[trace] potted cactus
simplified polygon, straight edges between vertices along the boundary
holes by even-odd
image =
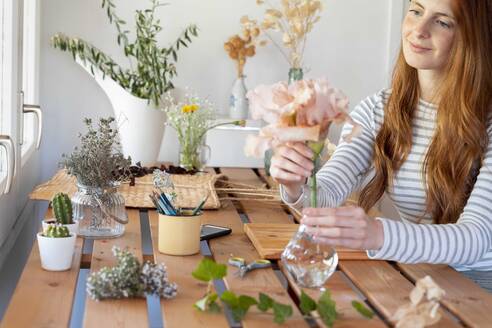
[[[79,224],[78,221],[74,221],[73,218],[72,205],[70,197],[65,193],[56,193],[52,200],[52,207],[54,212],[55,218],[48,219],[43,222],[43,231],[46,230],[49,224],[57,223],[61,225],[66,226],[71,233],[78,234],[78,228]]]
[[[37,237],[40,255],[42,268],[49,271],[64,271],[70,269],[75,248],[76,233],[71,233],[67,227],[56,223],[54,224],[48,224],[46,229],[42,232],[37,233]]]

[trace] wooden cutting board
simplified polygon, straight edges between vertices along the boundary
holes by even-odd
[[[251,241],[262,258],[276,260],[278,260],[285,247],[298,229],[299,225],[295,224],[260,223],[246,223],[244,226],[244,230]],[[365,251],[355,250],[344,248],[337,248],[337,252],[340,260],[369,260]]]

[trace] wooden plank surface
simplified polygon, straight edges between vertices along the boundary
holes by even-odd
[[[217,212],[208,211],[204,213],[205,220],[214,224],[231,227],[232,231],[230,235],[210,240],[209,243],[214,259],[219,263],[226,263],[230,256],[238,256],[243,258],[248,262],[258,258],[259,255],[243,231],[242,223],[236,210],[230,201],[225,202],[226,207]],[[293,308],[295,317],[289,319],[284,325],[286,327],[307,327],[307,323],[305,322],[296,306],[282,285],[271,268],[265,269],[255,270],[249,273],[243,279],[235,275],[236,268],[229,266],[227,275],[225,281],[227,288],[238,294],[245,294],[258,298],[259,292],[265,292],[277,301],[286,304],[290,304]],[[243,327],[247,328],[254,327],[273,327],[275,325],[271,316],[254,313],[258,310],[252,309],[242,322]]]
[[[148,326],[148,321],[146,300],[142,298],[136,299],[106,300],[97,302],[87,297],[84,318],[84,327],[143,327]],[[129,223],[125,226],[126,231],[123,236],[115,239],[99,240],[94,241],[93,251],[91,265],[91,273],[97,271],[103,267],[108,266],[115,266],[116,260],[112,253],[112,247],[117,246],[123,249],[128,248],[141,262],[142,260],[140,225],[139,211],[134,209],[127,209],[129,219]]]
[[[445,290],[446,294],[441,303],[451,312],[461,319],[467,325],[473,327],[484,327],[492,325],[492,295],[472,281],[447,265],[440,265],[420,264],[416,265],[398,264],[398,267],[413,281],[423,278],[427,275],[431,276],[438,285]]]
[[[197,266],[203,256],[199,254],[188,256],[174,256],[162,254],[158,250],[158,216],[156,211],[149,211],[149,216],[152,238],[153,252],[156,263],[164,263],[167,268],[168,276],[169,280],[178,284],[178,293],[175,299],[169,300],[161,300],[161,308],[163,315],[164,327],[229,327],[226,319],[223,313],[214,314],[201,312],[193,308],[193,304],[205,294],[206,288],[206,284],[200,282],[192,277],[191,273]],[[205,215],[202,223],[210,223],[213,219],[215,211],[205,211],[212,215]]]
[[[59,272],[46,271],[42,269],[41,265],[37,240],[35,240],[31,252],[5,314],[1,322],[0,326],[5,328],[16,327],[67,327],[69,324],[76,283],[78,277],[83,239],[77,237],[75,252],[72,263],[72,267],[69,271]],[[45,218],[52,217],[52,210],[48,209]]]
[[[244,225],[244,230],[251,241],[262,258],[276,260],[280,259],[281,254],[288,243],[297,231],[300,225],[289,223],[285,224],[271,223],[248,223]],[[337,247],[337,251],[339,260],[368,260],[367,253],[364,251],[350,249],[341,247]]]
[[[414,285],[404,277],[388,263],[384,261],[342,261],[338,264],[341,269],[348,277],[361,291],[367,298],[370,303],[388,320],[395,313],[399,306],[409,302],[409,295]],[[440,310],[443,315],[442,319],[432,327],[461,327],[450,315]]]

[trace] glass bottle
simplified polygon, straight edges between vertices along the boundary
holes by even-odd
[[[124,198],[117,190],[117,186],[115,185],[104,188],[88,186],[77,184],[78,190],[72,198],[73,213],[74,219],[79,222],[79,235],[86,238],[95,239],[115,238],[121,236],[125,231],[124,225],[128,220],[126,212]]]
[[[322,287],[327,280],[335,271],[338,264],[338,256],[335,249],[331,246],[317,242],[316,237],[306,233],[306,225],[300,224],[299,228],[284,250],[281,256],[281,260],[288,271],[300,286],[308,288],[317,288]],[[303,207],[310,207],[312,201],[311,196],[312,192],[311,185],[311,179],[307,184],[303,186],[302,199]]]

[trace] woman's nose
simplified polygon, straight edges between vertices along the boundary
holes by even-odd
[[[417,22],[415,26],[414,31],[419,39],[424,39],[430,37],[429,25],[429,21],[423,19],[418,22]]]

